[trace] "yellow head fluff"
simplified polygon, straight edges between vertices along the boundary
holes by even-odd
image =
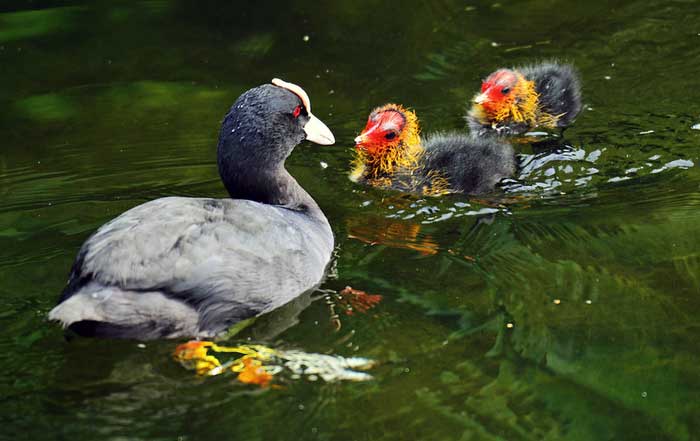
[[[405,118],[405,124],[399,135],[398,140],[387,147],[378,154],[371,154],[356,150],[356,155],[352,162],[353,171],[351,173],[351,179],[356,180],[363,176],[369,179],[373,179],[392,174],[398,169],[411,169],[416,167],[424,151],[421,145],[419,124],[416,113],[397,104],[387,104],[376,109],[371,113],[380,113],[386,111],[395,111],[401,113]]]
[[[425,176],[416,172],[420,166],[419,162],[425,151],[421,144],[419,123],[415,112],[396,104],[388,104],[373,110],[372,114],[387,111],[395,111],[401,113],[405,119],[404,127],[398,135],[398,139],[376,154],[356,150],[355,156],[352,162],[352,170],[350,174],[350,179],[356,182],[363,178],[372,186],[382,188],[393,188],[403,191],[416,192],[429,196],[437,196],[447,194],[451,192],[449,181],[438,170],[431,170]]]
[[[493,117],[498,122],[507,120],[511,120],[518,123],[526,123],[532,126],[537,125],[537,116],[539,109],[539,95],[536,91],[534,81],[526,80],[522,74],[517,72],[518,80],[512,92],[515,98],[508,103],[497,110]]]
[[[470,115],[483,124],[487,124],[492,121],[496,124],[507,122],[524,123],[533,128],[536,127],[555,128],[558,120],[565,114],[555,115],[549,114],[542,109],[538,94],[536,90],[534,81],[527,80],[520,72],[516,72],[518,79],[513,89],[512,93],[513,99],[505,103],[494,112],[487,112],[483,105],[475,104],[470,111]]]

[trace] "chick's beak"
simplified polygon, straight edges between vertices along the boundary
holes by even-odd
[[[482,93],[475,96],[473,100],[474,103],[477,104],[482,104],[485,102],[489,101],[488,92],[489,91]]]
[[[379,129],[379,124],[369,120],[366,126],[361,133],[361,134],[354,139],[357,149],[361,149],[364,150],[368,141],[370,140],[374,132]]]
[[[309,121],[304,125],[303,129],[306,134],[306,140],[322,145],[331,145],[335,143],[335,139],[334,136],[328,127],[319,119],[312,114],[309,113]]]

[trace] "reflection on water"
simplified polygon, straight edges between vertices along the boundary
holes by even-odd
[[[421,227],[419,223],[392,221],[390,219],[378,217],[359,217],[357,218],[351,218],[347,220],[348,238],[362,241],[371,245],[383,245],[391,247],[404,248],[416,251],[424,255],[434,254],[437,253],[439,246],[430,235],[423,235],[420,233]],[[401,209],[396,215],[403,214]]]
[[[0,417],[6,434],[41,439],[168,439],[237,438],[266,439],[693,440],[700,431],[697,310],[700,306],[700,171],[700,137],[694,96],[700,50],[698,6],[692,2],[520,2],[517,6],[490,2],[415,2],[402,6],[345,2],[265,4],[193,3],[161,0],[113,4],[69,1],[54,9],[41,3],[11,2],[0,8],[0,65],[0,78],[12,87],[0,88],[2,144],[0,153],[0,352]],[[219,120],[238,93],[278,76],[303,85],[339,141],[336,147],[299,146],[288,160],[289,168],[325,210],[336,233],[337,253],[331,274],[320,288],[239,332],[224,345],[265,345],[273,349],[378,360],[371,382],[332,384],[297,380],[275,390],[241,384],[232,376],[198,379],[171,360],[176,342],[109,342],[75,339],[69,341],[44,318],[60,293],[78,246],[100,225],[136,204],[165,195],[224,197],[214,158]],[[460,195],[427,198],[357,186],[347,179],[353,139],[373,106],[386,101],[404,102],[421,114],[425,131],[464,129],[463,115],[483,76],[497,68],[553,58],[574,62],[584,78],[584,112],[561,137],[533,133],[516,145],[521,171],[497,193],[470,199]],[[343,314],[339,332],[329,302],[313,300],[338,294],[348,285],[383,299],[365,314]]]

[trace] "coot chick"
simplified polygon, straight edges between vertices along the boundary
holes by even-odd
[[[315,201],[284,168],[284,162],[295,146],[305,139],[323,145],[334,144],[334,138],[329,129],[312,114],[308,95],[298,86],[275,79],[272,83],[248,90],[237,99],[223,120],[218,143],[218,166],[220,175],[231,199],[167,197],[136,206],[99,228],[81,247],[58,305],[50,313],[48,317],[84,336],[145,339],[191,337],[214,337],[223,333],[234,323],[278,308],[318,284],[330,259],[334,241],[328,221]]]
[[[458,133],[433,133],[421,139],[418,120],[414,112],[396,104],[388,104],[372,110],[365,128],[355,140],[356,153],[350,178],[354,181],[378,187],[435,196],[455,192],[478,194],[492,192],[501,179],[511,176],[515,171],[515,156],[511,145],[496,139],[485,139]]]
[[[546,129],[564,129],[572,123],[581,110],[581,90],[579,76],[574,67],[568,64],[560,64],[556,62],[545,62],[539,64],[509,69],[500,69],[492,73],[483,81],[480,92],[472,100],[472,106],[466,117],[471,133],[480,136],[492,134],[506,136],[520,135],[537,128]]]

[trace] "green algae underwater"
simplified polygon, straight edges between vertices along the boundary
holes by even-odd
[[[629,1],[572,3],[554,0],[501,3],[473,1],[404,2],[400,8],[388,2],[153,2],[9,1],[0,6],[0,128],[3,134],[0,162],[0,413],[5,439],[196,440],[200,439],[295,440],[692,440],[700,438],[700,327],[695,319],[700,307],[700,117],[697,73],[700,69],[700,10],[694,1]],[[222,116],[241,92],[277,76],[299,84],[310,94],[316,114],[332,129],[338,142],[332,147],[299,146],[288,161],[288,169],[317,200],[334,227],[338,254],[321,291],[245,328],[231,340],[283,349],[377,360],[370,382],[332,382],[287,379],[276,389],[242,384],[233,376],[197,377],[171,359],[175,341],[147,342],[65,339],[61,330],[45,318],[59,295],[79,246],[96,228],[134,205],[168,195],[226,197],[215,168],[216,138]],[[425,131],[466,129],[462,117],[482,78],[496,68],[555,58],[575,63],[583,78],[584,112],[553,149],[518,144],[521,172],[496,195],[479,199],[456,195],[426,198],[357,186],[347,179],[353,142],[372,108],[393,100],[415,109]],[[322,295],[348,286],[382,295],[382,301],[363,314],[338,314],[339,330]]]

